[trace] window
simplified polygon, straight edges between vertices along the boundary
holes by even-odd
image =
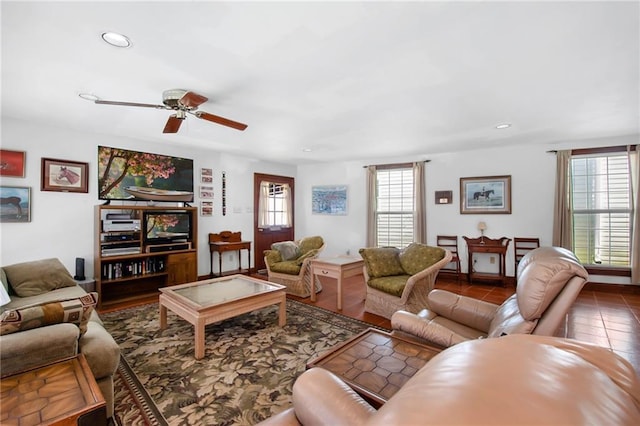
[[[260,187],[261,193],[259,203],[259,227],[263,228],[278,227],[291,227],[292,223],[291,216],[292,216],[290,207],[291,201],[290,188],[288,184],[282,184],[262,181]]]
[[[630,267],[631,221],[633,214],[630,181],[629,159],[627,153],[610,153],[591,155],[574,155],[571,160],[571,193],[573,213],[573,250],[583,264],[589,265]]]
[[[383,246],[404,247],[414,241],[414,175],[412,167],[398,168],[377,170],[376,177],[376,224],[377,246]]]

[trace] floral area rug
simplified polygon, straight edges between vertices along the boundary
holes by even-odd
[[[205,358],[198,360],[194,358],[194,327],[169,310],[167,330],[160,331],[158,305],[153,304],[101,314],[105,327],[120,345],[124,359],[116,379],[116,416],[121,424],[218,425],[252,425],[290,407],[293,382],[304,371],[308,361],[330,348],[367,329],[373,325],[291,300],[287,300],[287,322],[285,327],[277,326],[277,307],[273,306],[207,326]]]

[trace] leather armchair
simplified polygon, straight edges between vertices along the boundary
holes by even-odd
[[[392,327],[397,334],[407,334],[441,347],[448,347],[468,340],[489,337],[498,337],[508,334],[520,334],[553,335],[564,320],[568,311],[588,278],[588,274],[571,251],[557,247],[542,247],[528,253],[521,261],[518,268],[518,286],[515,294],[500,305],[490,303],[442,290],[433,290],[428,297],[429,309],[425,309],[416,314],[403,311],[396,312],[391,319]]]
[[[640,381],[633,367],[625,360],[608,349],[587,343],[555,337],[524,335],[513,335],[497,339],[484,339],[465,342],[445,350],[433,358],[377,411],[333,374],[320,368],[309,369],[299,377],[293,386],[292,407],[262,422],[261,426],[282,425],[438,425],[442,424],[481,425],[545,424],[549,425],[590,424],[640,425]]]

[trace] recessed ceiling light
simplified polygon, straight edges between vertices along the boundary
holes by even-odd
[[[496,129],[505,129],[511,127],[511,124],[509,123],[503,123],[495,126]]]
[[[303,148],[302,151],[306,153],[311,152],[312,152],[312,149],[310,148]]]
[[[125,36],[121,34],[113,32],[106,32],[101,34],[101,38],[107,43],[116,47],[127,48],[131,46],[131,41]]]
[[[89,93],[79,93],[78,96],[83,99],[85,100],[92,101],[92,102],[100,99],[99,98],[99,97],[93,94]]]

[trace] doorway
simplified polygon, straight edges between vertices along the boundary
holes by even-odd
[[[266,269],[263,252],[270,249],[272,243],[282,241],[294,241],[294,197],[295,193],[294,178],[282,176],[254,173],[254,265],[257,272]]]

